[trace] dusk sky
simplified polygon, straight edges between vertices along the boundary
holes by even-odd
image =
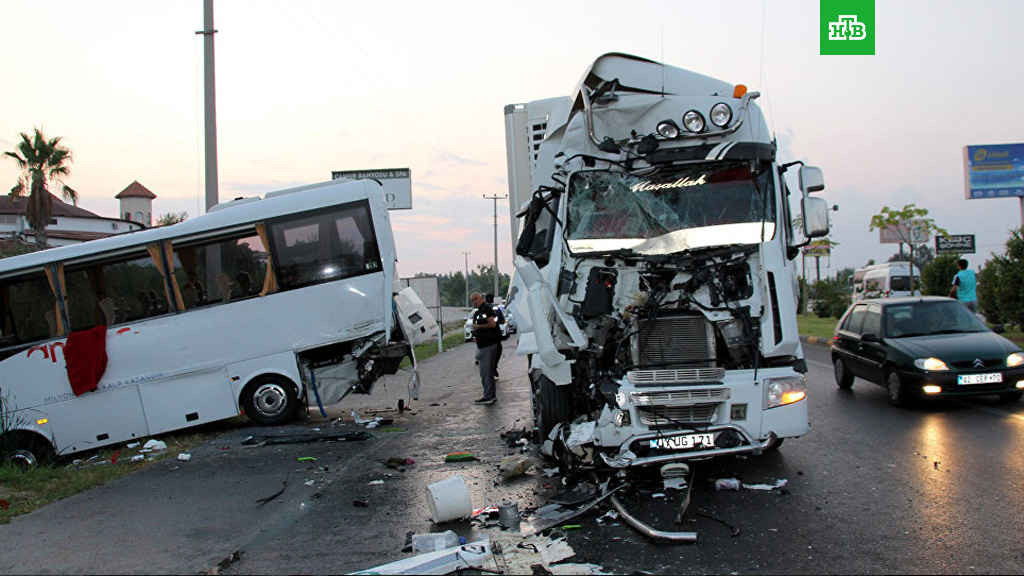
[[[781,162],[799,159],[822,168],[833,219],[834,256],[822,260],[822,276],[891,256],[898,246],[880,245],[868,222],[882,208],[915,204],[952,234],[977,234],[978,253],[969,257],[973,268],[1003,247],[1010,229],[1021,226],[1021,205],[1017,198],[965,200],[963,146],[1024,142],[1024,79],[1020,41],[1024,2],[1009,0],[876,2],[876,56],[819,56],[819,0],[612,1],[447,1],[215,0],[217,119],[220,199],[226,200],[329,179],[333,170],[411,168],[413,209],[392,212],[401,275],[462,271],[466,250],[470,268],[493,263],[493,202],[482,197],[508,193],[503,114],[504,105],[569,94],[588,65],[602,53],[625,51],[755,89],[779,145]],[[40,127],[47,136],[61,136],[75,157],[68,183],[80,193],[80,207],[105,216],[117,216],[116,194],[136,180],[155,193],[154,215],[186,211],[192,218],[204,212],[203,73],[203,1],[10,0],[0,8],[0,79],[0,151],[13,150],[20,134]],[[499,269],[512,272],[507,202],[498,202]],[[0,191],[6,193],[18,180],[14,162],[0,159]]]

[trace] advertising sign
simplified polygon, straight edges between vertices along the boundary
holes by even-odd
[[[398,168],[396,169],[380,169],[337,171],[332,171],[332,180],[346,179],[353,180],[371,179],[377,181],[381,184],[387,209],[412,209],[411,192],[411,170],[407,168]]]
[[[1014,197],[1024,197],[1024,143],[1012,144],[964,146],[965,194],[967,199]]]
[[[918,224],[918,221],[913,220],[908,223],[879,229],[880,237],[879,242],[883,244],[895,244],[912,243],[916,245],[928,242],[929,238],[929,234],[927,228]]]
[[[971,234],[963,235],[951,235],[947,237],[940,236],[936,236],[936,254],[975,254],[975,235]]]
[[[808,245],[803,248],[804,256],[813,257],[819,257],[830,256],[830,251],[831,243],[826,240],[813,240]]]

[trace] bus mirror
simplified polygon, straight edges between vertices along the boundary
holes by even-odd
[[[801,166],[798,175],[800,189],[805,197],[810,192],[818,192],[824,190],[823,174],[820,168],[811,166]]]
[[[808,238],[814,238],[826,236],[829,232],[828,213],[828,205],[826,200],[822,198],[814,198],[806,197],[801,200],[801,207],[804,230],[804,236]]]

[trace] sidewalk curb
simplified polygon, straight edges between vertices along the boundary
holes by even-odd
[[[799,337],[802,342],[813,344],[823,345],[828,347],[832,347],[832,339],[806,335],[802,333]]]

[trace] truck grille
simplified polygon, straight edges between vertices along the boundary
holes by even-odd
[[[712,422],[719,404],[700,404],[692,406],[650,406],[638,408],[638,415],[640,423],[648,427],[665,426],[677,426],[691,423],[704,424]]]
[[[647,426],[657,426],[670,425],[674,422],[685,423],[709,423],[714,419],[717,408],[731,397],[731,391],[727,388],[701,388],[684,390],[670,390],[654,392],[631,392],[630,398],[637,410],[640,422]]]
[[[648,370],[635,370],[627,373],[627,380],[636,387],[656,387],[671,386],[681,384],[708,383],[721,383],[725,375],[725,368],[682,368],[678,369]]]
[[[702,316],[691,315],[662,317],[641,321],[637,334],[633,339],[633,356],[639,366],[665,366],[680,364],[697,367],[713,367],[715,358],[715,342],[713,326]]]

